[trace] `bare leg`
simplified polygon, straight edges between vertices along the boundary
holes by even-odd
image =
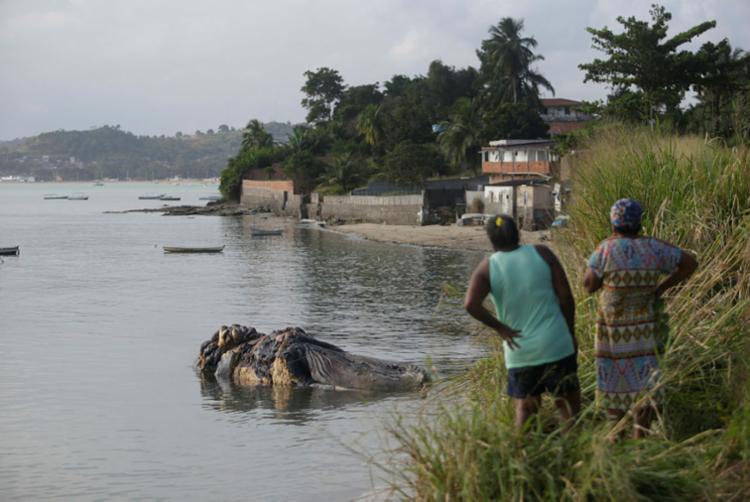
[[[607,414],[608,418],[613,425],[614,426],[625,417],[627,411],[623,410],[611,408],[607,410]],[[623,428],[617,429],[613,428],[608,437],[610,442],[614,443],[620,440],[623,432]]]
[[[572,392],[561,394],[560,396],[556,397],[554,403],[558,410],[562,422],[566,422],[579,413],[581,402],[580,391],[576,390]]]
[[[645,405],[634,409],[634,422],[633,439],[640,439],[646,437],[650,432],[650,425],[654,415],[652,406],[647,404]]]
[[[534,396],[519,399],[518,398],[514,399],[515,405],[515,419],[516,427],[520,429],[528,419],[532,417],[538,410],[541,402],[541,396]]]

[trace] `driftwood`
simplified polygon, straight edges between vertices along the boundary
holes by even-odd
[[[223,326],[207,341],[202,344],[196,366],[203,374],[229,380],[238,385],[306,386],[311,385],[322,385],[337,388],[394,391],[420,388],[429,378],[427,372],[418,366],[353,355],[336,346],[317,339],[298,328],[289,328],[266,335],[246,326]]]

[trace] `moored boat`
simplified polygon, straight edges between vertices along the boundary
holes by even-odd
[[[178,201],[182,199],[179,197],[168,195],[162,195],[159,199],[159,200],[166,201]]]
[[[257,237],[255,236],[273,236],[282,235],[283,231],[282,229],[272,229],[250,228],[251,236]]]
[[[20,250],[19,246],[14,246],[16,247],[0,247],[0,256],[16,256],[20,255]]]
[[[45,194],[43,197],[44,200],[61,200],[68,199],[68,195],[49,194]]]
[[[88,195],[81,193],[73,193],[66,198],[69,200],[88,200]]]
[[[167,246],[163,246],[164,253],[218,253],[223,251],[224,245],[216,247],[185,247]]]
[[[164,194],[148,194],[137,197],[140,200],[159,200],[166,195]]]

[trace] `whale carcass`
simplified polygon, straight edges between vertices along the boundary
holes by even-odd
[[[321,385],[337,388],[389,391],[416,389],[428,381],[428,373],[421,367],[351,354],[334,345],[315,338],[300,328],[286,328],[267,335],[245,325],[223,326],[207,341],[202,344],[196,366],[204,375],[211,375],[219,379],[227,379],[240,386],[258,385],[295,386]]]

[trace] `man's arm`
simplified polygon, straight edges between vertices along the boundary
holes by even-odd
[[[575,349],[578,350],[578,346],[575,334],[575,300],[566,274],[558,259],[550,249],[542,245],[538,245],[534,247],[540,255],[549,265],[552,273],[553,288],[560,304],[561,309],[569,328]]]
[[[684,250],[683,249],[676,270],[661,283],[657,286],[656,291],[657,297],[662,295],[666,290],[688,279],[695,271],[697,269],[698,263],[695,257],[690,253]]]
[[[464,302],[464,307],[469,314],[476,319],[497,332],[500,337],[506,342],[511,349],[517,348],[518,344],[514,339],[521,336],[519,332],[502,323],[495,317],[483,306],[483,302],[490,291],[489,268],[489,262],[486,257],[477,267],[473,273],[471,278]]]

